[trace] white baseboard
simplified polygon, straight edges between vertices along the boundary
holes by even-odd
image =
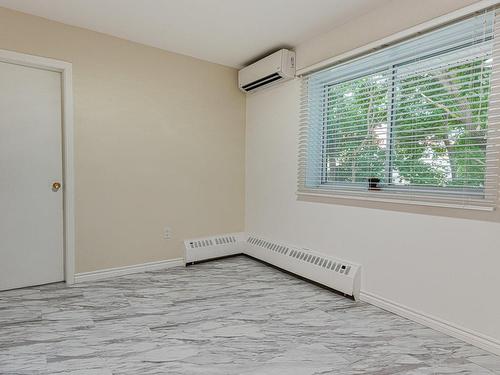
[[[175,258],[167,260],[133,265],[99,270],[95,271],[79,273],[75,274],[75,283],[99,280],[119,276],[142,272],[164,269],[184,265],[184,258]]]
[[[361,300],[401,316],[461,340],[495,354],[500,355],[500,341],[482,334],[457,325],[452,323],[389,300],[366,291],[361,291],[360,296]],[[168,260],[100,270],[89,272],[79,273],[75,275],[75,283],[78,283],[103,279],[135,273],[164,269],[179,266],[184,266],[185,262],[183,258],[177,258]]]
[[[424,313],[391,301],[368,292],[361,291],[360,296],[361,300],[416,322],[461,340],[495,354],[500,355],[500,341],[482,334],[456,325],[450,322],[444,320]]]

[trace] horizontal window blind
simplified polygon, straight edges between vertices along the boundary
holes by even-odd
[[[302,77],[301,116],[299,138],[299,162],[298,193],[453,207],[493,209],[498,201],[499,138],[500,36],[499,16],[493,11],[486,11],[480,14],[435,30],[360,58]]]

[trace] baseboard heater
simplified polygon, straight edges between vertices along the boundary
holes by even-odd
[[[185,241],[185,265],[194,263],[239,254],[245,254],[307,279],[341,292],[358,300],[360,291],[361,265],[335,258],[317,251],[298,247],[267,239],[255,234],[236,233],[195,239]]]
[[[243,246],[246,237],[244,233],[234,233],[228,234],[194,239],[184,241],[185,249],[185,264],[187,265],[202,261],[210,260],[228,256],[240,254],[244,253]]]

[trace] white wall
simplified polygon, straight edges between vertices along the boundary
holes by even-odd
[[[349,20],[328,32],[301,43],[296,47],[297,57],[297,68],[300,69],[329,58],[362,46],[372,41],[378,40],[429,20],[446,14],[479,1],[477,0],[392,0],[382,7],[378,7],[358,18]]]
[[[344,205],[298,201],[296,195],[297,148],[299,81],[292,81],[281,86],[247,97],[246,170],[246,230],[276,240],[320,251],[362,264],[362,290],[488,336],[500,341],[500,291],[500,226],[498,222],[472,220]]]
[[[362,264],[362,291],[367,292],[488,337],[500,343],[500,226],[498,213],[483,214],[462,212],[454,210],[389,206],[338,201],[334,204],[300,201],[296,199],[297,169],[298,104],[301,84],[296,80],[247,97],[246,150],[246,230],[273,239],[313,249]],[[338,30],[338,38],[342,37],[342,30]]]

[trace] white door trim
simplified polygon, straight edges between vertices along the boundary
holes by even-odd
[[[74,131],[73,108],[72,67],[72,63],[0,49],[0,62],[10,63],[30,67],[59,72],[61,73],[62,81],[62,137],[63,143],[62,147],[63,153],[63,184],[64,227],[64,270],[65,280],[67,284],[73,284],[75,271],[75,223],[74,200],[75,196],[74,189]]]

